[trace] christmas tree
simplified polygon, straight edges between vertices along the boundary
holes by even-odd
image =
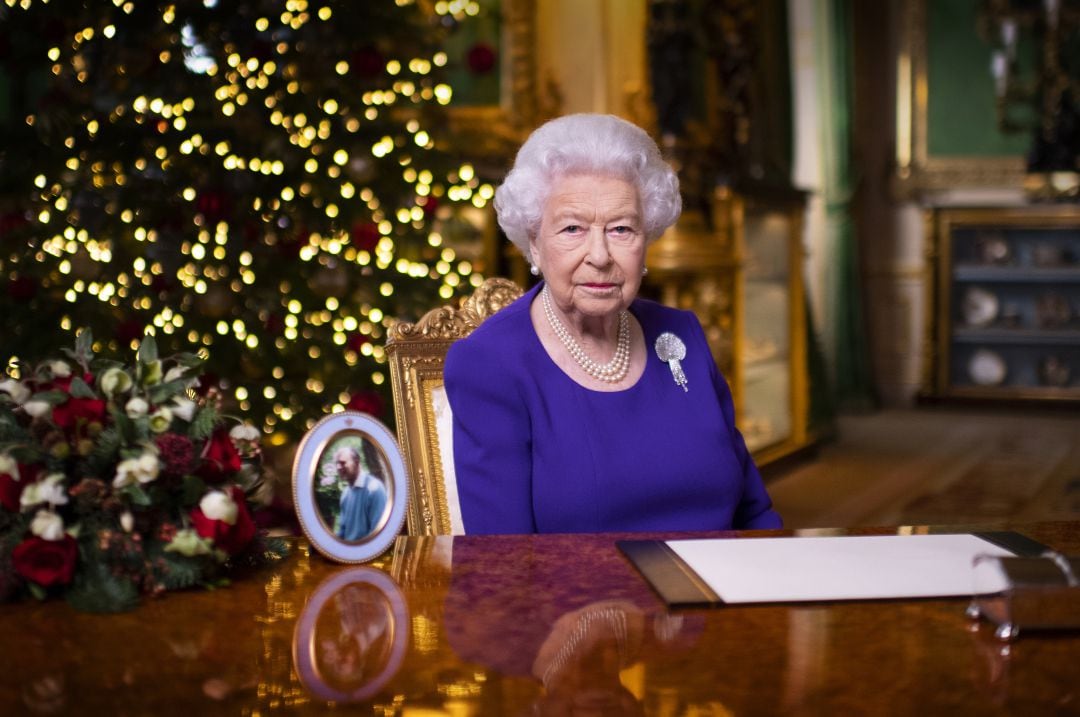
[[[494,194],[468,163],[450,151],[439,131],[453,90],[441,79],[459,63],[444,50],[447,34],[481,10],[475,1],[417,4],[412,0],[263,0],[259,1],[5,0],[0,10],[0,222],[0,357],[8,371],[70,343],[79,327],[90,327],[101,351],[123,351],[150,332],[163,353],[205,351],[210,381],[279,443],[297,437],[326,412],[348,407],[388,416],[389,379],[382,347],[388,326],[398,318],[412,319],[480,283],[479,267],[455,255],[445,214],[459,204],[482,208]]]

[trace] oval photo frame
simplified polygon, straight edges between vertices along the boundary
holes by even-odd
[[[364,563],[386,552],[404,525],[408,495],[407,476],[401,451],[392,432],[372,415],[354,411],[345,411],[324,417],[305,434],[298,448],[293,467],[293,500],[302,530],[314,547],[327,558],[342,563]]]

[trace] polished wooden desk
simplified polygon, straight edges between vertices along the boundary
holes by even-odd
[[[76,613],[62,602],[0,606],[0,714],[214,714],[255,715],[339,712],[347,701],[350,713],[419,715],[624,714],[668,715],[885,714],[1043,715],[1080,713],[1080,634],[1022,636],[1006,648],[992,636],[992,629],[965,618],[965,599],[949,599],[737,607],[669,611],[614,546],[615,535],[398,539],[393,552],[373,566],[332,566],[300,542],[290,558],[217,591],[169,594],[126,614],[103,616]],[[1080,524],[1044,523],[1010,527],[1063,552],[1080,553]],[[804,531],[800,534],[880,533],[890,531]]]

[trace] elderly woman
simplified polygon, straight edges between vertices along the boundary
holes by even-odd
[[[615,116],[579,114],[558,118],[537,129],[520,149],[513,168],[495,195],[499,224],[543,281],[450,348],[445,367],[445,384],[453,414],[454,458],[463,523],[467,533],[507,533],[774,528],[782,525],[735,423],[731,393],[715,364],[696,316],[639,298],[647,245],[674,223],[682,209],[677,178],[645,131]]]

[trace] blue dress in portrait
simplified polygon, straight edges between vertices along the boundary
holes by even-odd
[[[370,474],[366,474],[362,486],[351,485],[342,491],[340,502],[340,525],[338,534],[343,540],[354,541],[367,537],[379,525],[387,500],[387,494],[382,482]]]
[[[734,421],[734,407],[728,386],[715,365],[699,322],[692,313],[673,309],[646,300],[636,299],[629,309],[641,324],[647,348],[647,366],[635,386],[616,392],[591,391],[572,380],[550,359],[531,323],[528,308],[542,285],[538,285],[451,347],[444,367],[445,384],[453,415],[454,461],[463,521],[467,533],[499,533],[718,530],[736,528],[776,528],[782,525]],[[686,393],[675,383],[669,366],[654,354],[655,339],[667,330],[677,335],[686,344],[686,357],[682,362],[688,381]]]

